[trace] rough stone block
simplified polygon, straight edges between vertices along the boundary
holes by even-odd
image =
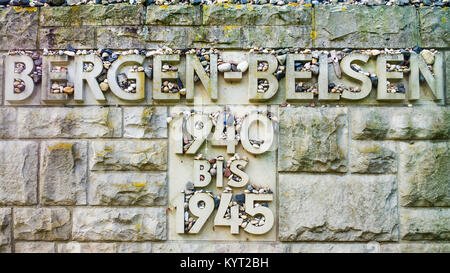
[[[15,253],[55,253],[56,251],[55,242],[16,242],[15,245]]]
[[[255,5],[234,5],[230,6],[212,5],[203,5],[203,24],[208,25],[240,25],[244,26],[253,25],[269,25],[273,26],[282,25],[312,25],[312,13],[313,9],[300,6],[295,6]]]
[[[56,26],[75,27],[92,25],[99,26],[112,26],[139,25],[143,23],[143,16],[144,10],[143,6],[130,5],[124,4],[116,4],[112,5],[87,5],[48,7],[42,7],[40,10],[40,27],[52,27]]]
[[[90,177],[89,196],[89,205],[138,206],[161,206],[167,204],[167,177],[166,173],[140,173],[136,172],[104,173],[93,172]]]
[[[0,8],[0,42],[2,50],[15,49],[19,47],[25,49],[36,49],[37,45],[38,23],[38,12],[37,8],[8,7],[4,9]]]
[[[54,138],[58,137],[65,138],[84,138],[107,137],[120,137],[122,132],[122,109],[113,107],[96,107],[69,108],[53,107],[51,108],[19,108],[18,113],[18,135],[22,138]]]
[[[376,174],[391,173],[397,173],[397,160],[398,156],[396,150],[396,144],[392,142],[357,141],[353,141],[351,146],[350,163],[350,169],[352,173],[372,173]]]
[[[428,209],[430,208],[410,209],[404,208],[400,210],[400,231],[402,240],[415,241],[427,240],[438,241],[448,241],[450,238],[450,208],[436,208]]]
[[[128,107],[124,109],[124,137],[131,138],[167,138],[167,107]]]
[[[87,159],[87,141],[82,141],[76,142],[46,141],[41,143],[40,178],[40,196],[42,204],[51,205],[81,205],[86,204]]]
[[[106,243],[84,242],[68,242],[66,243],[58,243],[57,248],[57,252],[60,253],[116,253],[116,243]]]
[[[43,240],[47,241],[58,240],[66,240],[70,238],[71,228],[71,211],[67,208],[14,208],[14,238],[17,240]]]
[[[163,6],[151,5],[147,6],[146,19],[146,24],[151,25],[164,25],[168,26],[173,25],[202,25],[202,12],[200,6],[184,5],[173,5]]]
[[[347,172],[347,140],[348,136],[347,127],[347,108],[326,108],[288,107],[286,108],[280,108],[280,143],[278,161],[279,171],[283,171],[296,172],[300,171],[311,172]]]
[[[140,27],[136,26],[118,27],[112,26],[110,27],[99,27],[97,30],[97,46],[100,48],[125,49],[136,48],[156,48],[166,46],[173,48],[185,48],[187,36],[186,35],[187,28],[175,26],[174,27],[164,26],[151,26]]]
[[[378,140],[383,139],[406,140],[435,139],[448,139],[450,135],[450,109],[446,107],[428,106],[422,107],[413,107],[409,108],[389,107],[365,108],[354,108],[351,112],[351,117],[352,139],[369,139]]]
[[[444,48],[448,48],[450,45],[450,13],[447,8],[433,7],[420,7],[418,11],[420,22],[421,46],[425,47]]]
[[[0,108],[0,138],[12,138],[16,136],[17,132],[16,120],[17,116],[15,108],[10,108],[2,107],[4,108]],[[0,65],[0,69],[2,68]],[[0,84],[1,86],[1,81]]]
[[[279,174],[279,239],[284,241],[398,241],[397,187],[395,176],[391,175],[370,176],[356,175],[346,176],[321,175]]]
[[[209,241],[199,242],[184,242],[180,241],[176,242],[152,243],[152,253],[262,253],[260,252],[269,253],[281,253],[288,252],[288,245],[279,243],[259,242],[213,242]]]
[[[0,205],[31,205],[37,203],[37,184],[38,162],[38,143],[27,141],[0,141]]]
[[[167,141],[163,140],[152,140],[145,141],[141,140],[125,141],[101,141],[100,140],[91,142],[90,165],[91,170],[167,170],[167,155],[168,151],[167,146]]]
[[[406,143],[399,143],[399,150],[400,158],[398,179],[399,177],[399,188],[400,204],[403,206],[450,206],[450,142],[433,143],[429,142],[417,142],[412,144]]]
[[[95,27],[83,26],[81,27],[45,27],[40,28],[39,33],[39,46],[42,50],[43,48],[54,49],[64,49],[68,46],[71,46],[77,49],[88,49],[96,47],[95,42]]]
[[[365,6],[353,6],[331,5],[329,6],[321,6],[315,8],[315,30],[317,35],[315,42],[315,47],[336,48],[372,48],[375,46],[381,48],[397,48],[412,47],[419,44],[419,31],[418,27],[419,23],[414,6],[377,6],[373,7]]]
[[[116,241],[141,241],[166,240],[166,213],[165,208],[125,208],[121,209],[115,208],[75,208],[73,214],[73,231],[72,235],[74,240],[81,241],[107,241],[111,240]]]
[[[294,25],[290,26],[250,26],[243,28],[242,33],[243,44],[244,48],[261,47],[278,48],[299,47],[303,48],[312,46],[311,31],[312,29],[310,25]]]
[[[11,248],[11,240],[12,242],[11,233],[12,223],[11,208],[0,208],[0,253],[10,253],[12,249]]]

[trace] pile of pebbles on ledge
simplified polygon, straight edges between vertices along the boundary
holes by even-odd
[[[364,6],[379,6],[383,5],[392,6],[405,6],[409,5],[418,7],[425,6],[431,6],[442,7],[449,6],[449,0],[364,0],[0,0],[0,6],[15,6],[30,7],[53,6],[64,6],[87,5],[108,5],[124,3],[134,5],[143,5],[147,6],[152,5],[206,5],[241,4],[266,5],[268,4],[280,6],[289,5],[303,5],[307,6],[332,5],[338,4]]]
[[[209,116],[213,124],[213,126],[217,128],[218,119],[220,115],[224,115],[224,131],[219,135],[223,140],[227,139],[226,130],[226,126],[234,126],[235,130],[235,139],[240,142],[240,132],[244,119],[249,115],[247,114],[240,117],[234,113],[233,114],[227,106],[224,110],[211,113],[200,111],[190,110],[182,111],[178,113],[172,113],[166,120],[169,124],[173,119],[178,118],[182,118],[182,127],[186,129],[186,124],[187,118],[195,114],[203,114]],[[192,144],[194,142],[194,138],[189,134],[183,130],[183,151],[186,152]],[[262,111],[258,110],[252,110],[250,113],[262,114],[267,116],[273,123],[278,124],[278,118],[271,112],[267,110]],[[254,148],[259,148],[264,142],[263,140],[255,139],[248,139]],[[196,126],[200,126],[198,123]]]
[[[243,219],[241,226],[242,228],[246,228],[249,223],[256,226],[262,226],[266,223],[264,217],[260,216],[251,216],[245,212],[245,194],[271,194],[273,193],[270,187],[264,187],[253,183],[248,185],[247,186],[243,193],[234,195],[228,207],[224,216],[227,220],[231,218],[231,207],[237,205],[239,209],[239,218]],[[221,193],[215,196],[212,191],[203,189],[201,190],[196,190],[194,184],[191,182],[187,182],[184,189],[180,192],[184,194],[184,218],[185,232],[188,232],[197,220],[189,213],[188,207],[188,203],[191,197],[197,193],[206,193],[214,199],[214,205],[216,210],[219,206],[221,198]],[[217,174],[217,164],[223,164],[223,175],[230,180],[240,181],[240,177],[231,173],[230,168],[232,162],[236,160],[243,160],[248,162],[248,158],[245,156],[240,156],[236,152],[226,163],[223,156],[221,155],[211,159],[206,159],[200,154],[195,156],[195,160],[207,160],[211,165],[209,172],[214,178]],[[268,202],[257,202],[254,207],[263,206],[268,207]],[[233,193],[233,189],[227,186],[223,189],[223,193]],[[199,208],[204,208],[205,206],[204,202],[199,202],[198,204]],[[242,170],[245,169],[240,165],[237,167]]]

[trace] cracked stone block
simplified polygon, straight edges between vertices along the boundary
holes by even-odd
[[[425,240],[436,241],[448,241],[450,238],[450,208],[420,208],[415,209],[409,208],[400,208],[400,231],[402,240],[413,241],[421,241]]]
[[[30,141],[0,141],[0,205],[31,205],[37,203],[37,184],[38,162],[38,144]]]
[[[0,253],[10,253],[12,249],[11,248],[11,240],[12,242],[11,233],[12,223],[11,208],[0,208]]]
[[[89,196],[89,205],[96,205],[131,206],[161,206],[167,204],[167,198],[168,194],[167,189],[167,177],[166,173],[141,173],[135,172],[105,173],[93,172],[90,177]]]
[[[405,243],[403,242],[399,244],[385,244],[381,245],[381,252],[386,253],[450,253],[450,243],[432,243],[434,242],[426,243],[422,242],[416,243],[409,243],[411,242]]]
[[[249,25],[261,25],[265,26],[270,23],[271,26],[286,25],[305,25],[310,26],[312,23],[312,13],[313,9],[301,6],[290,6],[286,5],[282,6],[270,5],[238,5],[232,6],[210,5],[205,5],[203,8],[203,25],[217,25],[221,26],[234,25],[248,26]]]
[[[71,214],[70,209],[66,208],[14,208],[14,238],[17,240],[25,240],[36,241],[43,240],[47,241],[60,240],[66,240],[70,238],[71,228],[72,228],[71,221]]]
[[[280,143],[278,161],[279,171],[296,172],[304,171],[309,172],[347,172],[347,140],[348,136],[347,121],[347,108],[318,108],[296,107],[289,107],[287,108],[280,108]]]
[[[202,25],[202,12],[200,6],[184,5],[175,5],[161,6],[151,5],[147,6],[146,19],[146,25],[160,25],[175,26],[180,25],[185,26],[198,25]]]
[[[74,208],[73,215],[73,227],[72,238],[77,241],[151,241],[166,240],[166,212],[165,208]]]
[[[17,132],[16,120],[17,116],[16,110],[15,108],[3,107],[4,108],[0,108],[0,138],[13,138],[16,136]],[[0,67],[1,69],[1,64]]]
[[[40,193],[41,203],[48,205],[81,205],[86,204],[87,161],[87,141],[82,141],[76,142],[46,141],[41,143]]]
[[[7,8],[0,8],[0,42],[2,50],[17,49],[18,46],[23,49],[36,49],[38,33],[38,8],[9,7]]]
[[[23,242],[16,242],[15,245],[15,253],[56,253],[55,249],[56,249],[55,245],[57,244],[54,242],[25,242],[21,241]]]
[[[96,140],[91,142],[90,163],[90,169],[93,170],[147,170],[145,171],[153,170],[158,171],[167,170],[167,157],[168,149],[166,140],[130,140],[124,141]]]
[[[395,143],[391,142],[369,141],[353,141],[351,146],[350,161],[350,169],[352,173],[371,173],[375,174],[392,173],[397,173],[397,166],[398,156]]]
[[[46,27],[63,26],[67,27],[76,26],[87,26],[91,25],[98,26],[111,26],[115,25],[119,26],[132,25],[140,25],[143,21],[144,8],[141,6],[122,4],[116,4],[112,5],[80,5],[76,6],[40,7],[40,27]]]
[[[124,113],[124,137],[129,138],[167,138],[167,107],[127,107],[123,109]]]
[[[397,186],[396,177],[392,175],[380,175],[376,176],[358,175],[339,176],[335,175],[291,174],[280,174],[279,179],[279,237],[281,241],[398,241]]]
[[[376,6],[372,7],[366,6],[354,6],[330,5],[315,7],[315,30],[317,34],[315,41],[315,47],[334,48],[372,48],[375,46],[381,48],[398,48],[413,47],[419,44],[420,37],[418,25],[420,24],[414,6]]]
[[[418,12],[420,21],[421,47],[444,48],[448,48],[450,45],[450,28],[449,24],[450,20],[450,13],[447,8],[435,7],[419,7]]]
[[[46,108],[18,108],[18,135],[22,138],[91,138],[101,137],[120,137],[122,132],[122,109],[113,107],[93,107],[71,108],[50,107]]]
[[[403,206],[421,206],[450,206],[450,142],[442,142],[438,143],[426,142],[416,142],[414,143],[399,143],[399,190],[400,204]]]
[[[411,107],[406,108],[392,107],[360,108],[355,108],[351,110],[351,119],[352,139],[393,140],[410,140],[433,139],[448,139],[450,135],[450,109],[446,107],[432,106],[426,106],[422,107]]]

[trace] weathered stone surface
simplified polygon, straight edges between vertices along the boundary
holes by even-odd
[[[167,177],[166,173],[140,173],[136,172],[104,173],[93,172],[90,177],[89,196],[89,204],[92,205],[147,206],[161,206],[167,204]]]
[[[30,141],[0,141],[0,205],[31,205],[36,203],[37,191],[38,154],[38,144]]]
[[[289,247],[287,244],[263,242],[234,242],[230,243],[224,242],[184,242],[180,241],[176,242],[152,243],[152,252],[155,253],[256,253],[260,252],[271,253],[281,253],[288,252]]]
[[[399,180],[399,188],[400,204],[403,206],[450,206],[450,142],[433,143],[429,142],[417,142],[412,144],[406,143],[399,143],[399,172],[398,176]]]
[[[293,243],[289,244],[289,252],[294,253],[380,253],[380,244],[377,242],[370,242],[368,243]]]
[[[350,163],[350,169],[352,173],[377,173],[381,174],[386,173],[397,173],[397,160],[398,156],[396,150],[396,144],[392,142],[357,141],[353,141],[351,146]]]
[[[446,66],[445,70],[446,74],[446,105],[450,105],[450,89],[448,85],[450,82],[450,51],[446,51],[445,54]]]
[[[348,136],[347,127],[347,108],[325,108],[289,107],[287,108],[280,108],[280,143],[278,161],[279,171],[285,171],[296,172],[300,171],[311,172],[347,172],[347,140]]]
[[[116,243],[105,243],[85,242],[87,243],[81,242],[70,242],[66,243],[58,243],[57,248],[57,252],[60,253],[115,253],[116,251]]]
[[[97,30],[97,46],[100,48],[125,49],[136,48],[155,48],[165,46],[173,48],[186,48],[186,32],[189,29],[178,26],[171,27],[167,26],[148,26],[140,27],[136,26],[118,27],[112,26],[110,27],[99,27]]]
[[[450,14],[446,7],[445,9],[438,7],[420,7],[418,11],[420,22],[421,46],[425,47],[429,47],[440,48],[438,47],[447,48],[450,46],[450,28],[449,24],[450,20]]]
[[[270,25],[274,26],[279,25],[306,25],[310,26],[312,23],[312,8],[307,8],[300,6],[295,6],[255,5],[235,5],[231,6],[211,5],[205,5],[203,8],[203,24],[208,25],[240,25],[244,26],[251,25]]]
[[[375,46],[382,48],[386,47],[391,48],[396,48],[413,47],[419,43],[419,31],[418,26],[419,22],[417,17],[415,8],[411,6],[377,6],[373,7],[363,6],[345,6],[332,5],[328,6],[315,7],[315,30],[317,33],[317,37],[315,41],[315,46],[329,48],[343,48],[347,47],[354,48],[372,48]]]
[[[184,5],[175,5],[161,6],[151,5],[147,6],[146,19],[146,24],[151,25],[202,25],[202,12],[200,6]]]
[[[100,241],[104,240],[125,241],[141,241],[166,240],[166,213],[165,208],[125,208],[121,209],[115,208],[75,208],[73,214],[73,231],[72,235],[74,240],[81,241]]]
[[[450,253],[450,243],[427,243],[422,242],[418,243],[411,243],[389,244],[385,244],[381,245],[381,252],[386,253]]]
[[[351,112],[351,117],[352,139],[392,139],[405,140],[436,139],[448,139],[450,135],[450,108],[445,107],[427,106],[422,107],[411,107],[406,108],[390,107],[362,108],[354,108]]]
[[[0,138],[12,138],[16,136],[17,131],[16,120],[17,116],[15,108],[9,108],[4,107],[0,108]]]
[[[24,138],[47,138],[45,137],[80,138],[109,137],[117,137],[121,136],[122,126],[122,109],[114,107],[109,108],[95,107],[71,108],[51,107],[53,108],[19,108],[18,113],[18,136]]]
[[[313,45],[310,33],[312,29],[309,25],[295,25],[291,26],[250,26],[243,28],[242,33],[243,45],[245,48],[260,47],[279,48],[277,47],[310,47]]]
[[[66,240],[70,238],[71,226],[71,214],[69,208],[16,208],[14,211],[14,236],[16,240],[44,240],[48,241],[53,240]]]
[[[396,178],[392,175],[369,176],[355,175],[347,176],[321,175],[280,174],[279,181],[279,200],[280,204],[279,227],[279,238],[283,241],[398,241],[398,224],[396,184]]]
[[[167,170],[167,155],[168,151],[167,146],[167,141],[163,140],[151,140],[146,141],[142,140],[116,141],[101,141],[100,140],[91,142],[90,165],[91,170]]]
[[[400,231],[402,240],[416,241],[419,240],[430,240],[437,241],[442,240],[447,242],[450,238],[450,208],[434,208],[430,209],[428,208],[414,209],[404,208],[400,210]]]
[[[152,249],[152,243],[145,242],[141,243],[135,243],[125,242],[123,243],[117,243],[116,246],[116,251],[119,253],[151,253]]]
[[[226,48],[244,48],[246,40],[241,27],[237,26],[203,26],[201,27],[194,27],[185,29],[186,33],[186,47],[203,47]]]
[[[2,47],[2,50],[16,49],[18,47],[25,49],[36,49],[37,44],[38,22],[38,10],[35,8],[7,7],[9,8],[0,8],[0,43]]]
[[[167,138],[167,107],[128,107],[124,109],[124,137],[133,138]]]
[[[11,208],[0,208],[0,253],[10,253],[12,249],[11,248],[11,231],[12,225]]]
[[[79,27],[41,27],[39,31],[39,48],[58,49],[64,49],[68,46],[71,46],[77,49],[88,49],[96,47],[95,40],[95,27],[85,26]]]
[[[40,241],[42,242],[16,242],[15,245],[15,253],[55,253],[55,242],[44,242]]]
[[[41,143],[40,193],[41,203],[48,205],[81,205],[86,204],[86,191],[87,169],[87,141],[82,141],[76,142],[46,141]]]
[[[132,25],[139,25],[143,23],[143,14],[144,8],[141,6],[122,4],[116,4],[112,5],[82,5],[67,7],[62,6],[54,7],[44,7],[40,9],[40,26],[43,27],[64,26],[68,27],[75,26],[75,27],[93,25],[111,26],[115,25],[119,26]]]

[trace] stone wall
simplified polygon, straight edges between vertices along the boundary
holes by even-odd
[[[4,100],[2,74],[1,83],[0,132],[0,252],[450,252],[450,89],[446,86],[446,98],[441,102],[414,106],[346,104],[309,107],[309,103],[281,104],[280,99],[266,104],[279,105],[279,146],[276,152],[277,189],[275,240],[244,242],[196,240],[185,241],[169,240],[168,213],[169,193],[169,132],[166,120],[172,108],[170,104],[148,102],[134,105],[118,105],[111,103],[101,106],[32,104],[28,105],[11,105]],[[177,48],[213,47],[225,50],[247,50],[254,47],[281,48],[294,47],[324,49],[363,48],[402,48],[418,46],[438,49],[445,53],[446,71],[450,70],[449,31],[450,13],[447,8],[434,7],[390,6],[363,7],[330,5],[313,7],[295,5],[159,6],[117,5],[27,8],[13,7],[0,9],[0,67],[9,50],[20,48],[31,50],[75,48],[80,49],[110,48],[115,49],[156,48],[162,46]],[[450,82],[448,71],[445,81]]]

